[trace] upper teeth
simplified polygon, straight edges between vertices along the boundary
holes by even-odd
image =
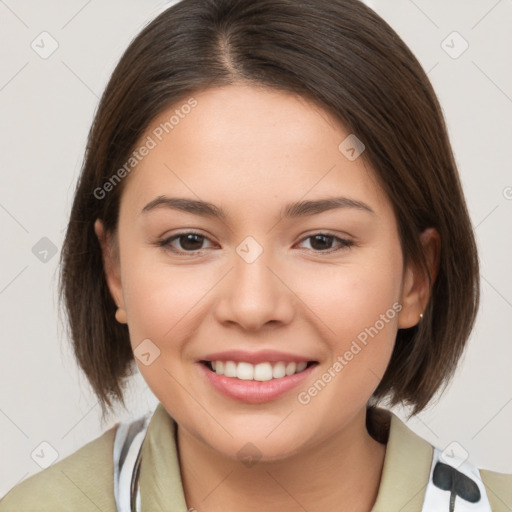
[[[302,362],[298,363],[292,362],[287,363],[283,362],[269,363],[271,362],[265,362],[254,365],[246,362],[235,363],[234,361],[211,361],[212,368],[217,374],[229,377],[234,377],[243,380],[267,381],[272,379],[281,378],[285,376],[289,376],[302,371],[307,367],[307,362]]]

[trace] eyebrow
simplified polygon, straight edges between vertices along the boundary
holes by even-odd
[[[336,209],[348,208],[361,210],[375,215],[374,210],[364,202],[344,197],[336,197],[309,201],[300,201],[288,204],[284,209],[283,218],[295,218],[309,216]],[[219,207],[209,202],[185,198],[179,198],[159,196],[147,204],[140,213],[146,213],[159,208],[164,207],[206,217],[219,218],[225,220],[227,216],[226,212]]]

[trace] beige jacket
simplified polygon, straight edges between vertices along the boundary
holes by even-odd
[[[15,486],[0,502],[0,512],[87,512],[116,512],[116,500],[114,492],[114,462],[113,455],[114,443],[119,424],[109,430],[68,457]],[[390,413],[389,434],[382,476],[377,499],[371,512],[444,512],[444,506],[439,510],[429,510],[424,502],[431,477],[436,448],[410,430],[396,415]],[[176,447],[176,424],[160,403],[147,423],[140,452],[141,458],[139,482],[142,512],[187,512],[182,485]],[[485,489],[483,498],[493,512],[512,512],[512,475],[480,470],[482,489]],[[457,497],[455,511],[472,509],[463,507],[469,503]]]

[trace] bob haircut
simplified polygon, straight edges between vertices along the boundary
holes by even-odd
[[[94,221],[101,218],[107,232],[116,237],[120,200],[126,179],[107,188],[103,186],[126,163],[151,121],[159,114],[204,89],[238,83],[271,88],[308,98],[331,114],[364,143],[363,161],[371,167],[394,209],[405,263],[416,265],[428,272],[419,236],[425,228],[435,227],[441,238],[439,269],[434,285],[429,274],[432,295],[420,323],[412,328],[399,330],[388,368],[366,407],[372,408],[385,397],[390,405],[413,405],[411,416],[420,412],[452,377],[474,323],[479,303],[479,272],[476,245],[442,111],[430,81],[412,52],[385,21],[359,0],[182,0],[159,15],[131,42],[114,71],[100,101],[89,135],[83,166],[79,177],[61,256],[59,292],[65,306],[75,356],[99,400],[104,416],[117,400],[125,406],[123,395],[126,378],[133,374],[135,365],[127,325],[117,323],[114,317],[116,307],[107,287],[100,245],[94,231]]]

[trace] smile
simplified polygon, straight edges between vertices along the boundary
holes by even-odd
[[[256,364],[252,364],[247,362],[219,361],[202,361],[210,370],[218,375],[222,375],[226,377],[235,378],[241,380],[267,381],[279,379],[299,373],[303,371],[316,362],[312,361],[308,362],[303,361],[299,362],[286,362],[282,361],[274,362],[263,362]]]
[[[304,387],[306,381],[310,379],[312,373],[318,365],[318,361],[301,361],[297,362],[291,361],[263,361],[253,364],[243,361],[235,362],[231,360],[222,361],[218,360],[200,360],[197,365],[209,386],[230,399],[251,404],[263,404],[286,396],[293,390],[299,387]]]

